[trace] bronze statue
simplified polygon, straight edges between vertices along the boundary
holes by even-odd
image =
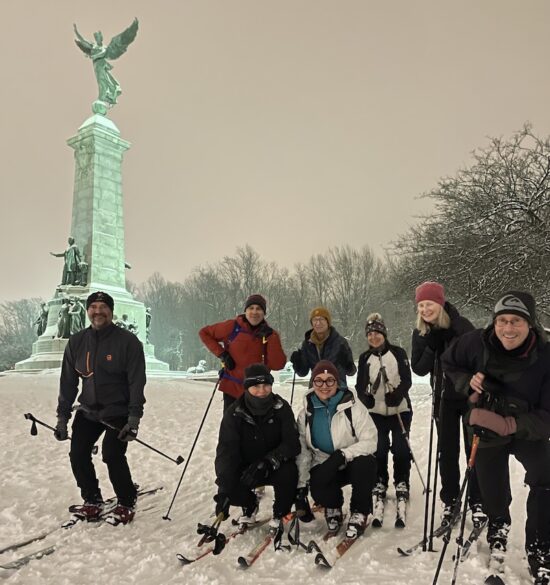
[[[50,252],[51,255],[55,257],[64,257],[65,260],[62,277],[61,285],[75,285],[76,283],[79,266],[81,259],[80,251],[73,237],[69,237],[68,240],[69,247],[62,253],[56,253]]]
[[[70,334],[70,314],[69,316],[70,303],[68,298],[64,298],[59,313],[57,325],[58,327],[57,338],[69,338]]]
[[[45,331],[47,326],[48,314],[49,311],[47,303],[43,302],[41,305],[41,309],[40,313],[38,317],[34,323],[34,325],[37,325],[37,336],[40,337]]]
[[[98,100],[92,107],[94,113],[106,114],[107,109],[116,104],[121,91],[120,85],[111,73],[112,67],[108,61],[116,59],[126,52],[128,46],[132,43],[136,36],[138,28],[138,21],[136,17],[131,25],[121,33],[113,37],[107,46],[103,46],[103,36],[100,30],[94,33],[95,42],[91,43],[82,37],[74,24],[74,30],[77,37],[74,42],[86,55],[92,59],[96,78],[98,85]]]
[[[71,336],[85,328],[86,324],[86,311],[83,304],[81,302],[77,297],[72,297],[72,302],[68,311],[68,315],[70,319],[70,323],[69,328]]]

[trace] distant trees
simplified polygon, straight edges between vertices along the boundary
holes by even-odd
[[[40,312],[40,304],[42,300],[38,298],[32,298],[13,301],[8,301],[0,304],[0,371],[14,368],[16,362],[23,360],[30,356],[32,348],[32,344],[36,339],[36,329],[34,324]]]
[[[436,212],[425,218],[396,241],[393,250],[395,259],[393,275],[401,287],[410,288],[426,279],[437,280],[445,284],[459,303],[489,310],[497,296],[508,289],[515,288],[532,291],[539,304],[539,311],[550,317],[550,140],[536,137],[528,125],[509,139],[492,138],[487,148],[473,152],[474,162],[470,167],[461,170],[453,177],[443,179],[427,196],[436,202]]]

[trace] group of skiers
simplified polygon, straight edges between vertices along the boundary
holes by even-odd
[[[430,376],[433,399],[432,414],[437,429],[443,524],[456,522],[460,496],[460,437],[463,432],[465,452],[469,457],[474,436],[480,440],[468,491],[473,523],[488,522],[487,538],[491,549],[505,552],[511,521],[509,510],[511,495],[508,461],[511,454],[523,465],[530,490],[527,503],[526,548],[531,571],[541,584],[550,583],[550,347],[538,320],[533,297],[527,292],[509,291],[496,300],[490,325],[478,330],[446,300],[443,285],[427,281],[416,288],[417,323],[413,333],[411,366],[404,349],[391,343],[381,314],[369,314],[365,327],[367,350],[359,356],[357,369],[347,340],[335,330],[329,310],[319,306],[310,312],[310,327],[300,348],[289,356],[297,376],[310,375],[309,387],[296,421],[290,404],[272,391],[274,379],[270,371],[282,369],[286,361],[279,334],[266,322],[267,302],[260,293],[247,297],[242,315],[202,328],[198,333],[205,346],[223,362],[218,387],[223,392],[224,410],[216,453],[216,517],[226,519],[231,505],[241,507],[240,525],[254,524],[258,505],[258,487],[273,485],[274,501],[270,530],[280,531],[283,518],[294,508],[298,517],[305,522],[314,519],[308,497],[324,509],[328,531],[338,532],[344,523],[342,486],[352,485],[346,536],[353,539],[364,532],[374,499],[385,499],[389,481],[388,455],[393,454],[393,479],[398,503],[409,499],[411,456],[409,433],[414,412],[410,397],[411,373]],[[61,440],[68,438],[67,425],[81,378],[83,382],[71,440],[71,465],[90,517],[101,513],[102,498],[91,459],[91,448],[110,420],[102,450],[119,503],[112,515],[112,524],[132,521],[136,494],[125,457],[127,441],[136,437],[144,403],[145,365],[138,338],[112,325],[113,299],[100,291],[89,296],[86,309],[92,326],[70,338],[66,349],[61,378],[56,437]],[[345,377],[357,373],[355,389],[349,388]]]

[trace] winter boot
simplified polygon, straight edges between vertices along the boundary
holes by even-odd
[[[335,533],[339,531],[342,525],[343,520],[341,508],[325,508],[325,517],[327,525],[328,530]]]
[[[256,515],[259,509],[257,498],[253,504],[247,507],[242,507],[242,515],[238,518],[238,523],[241,527],[244,525],[248,526],[254,524],[256,521]]]
[[[118,504],[113,510],[106,515],[105,520],[108,523],[114,526],[121,524],[125,525],[130,523],[133,519],[135,515],[135,506],[125,506]]]
[[[488,519],[482,508],[482,503],[475,503],[470,506],[471,513],[473,526],[476,528],[478,528],[482,525],[487,522]]]
[[[405,481],[401,481],[395,485],[396,498],[399,500],[403,500],[408,501],[409,499],[409,488],[406,482]]]
[[[535,583],[538,585],[550,585],[550,545],[536,543],[527,547],[527,557],[529,565],[530,574],[535,578]]]
[[[500,518],[488,521],[487,541],[491,550],[491,555],[502,555],[506,552],[508,535],[511,526],[508,520]]]
[[[78,519],[90,522],[96,522],[100,519],[105,507],[104,501],[86,501],[74,514]]]
[[[274,537],[275,536],[280,532],[282,533],[283,529],[283,525],[282,520],[280,517],[273,516],[273,517],[269,522],[268,526],[269,534]]]
[[[346,535],[347,538],[357,538],[363,534],[367,526],[367,519],[366,515],[358,512],[353,512],[350,517],[347,528]]]
[[[445,504],[443,512],[441,518],[441,526],[448,527],[455,524],[458,519],[459,514],[457,512],[457,503],[455,499],[449,504]]]
[[[386,497],[387,487],[385,483],[380,480],[379,480],[373,489],[372,493],[373,497],[377,498],[378,499],[385,499]]]

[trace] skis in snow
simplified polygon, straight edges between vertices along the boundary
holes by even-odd
[[[433,537],[436,538],[440,538],[444,536],[449,532],[450,532],[458,520],[460,515],[460,510],[457,510],[451,519],[449,523],[442,524],[435,529],[434,528]],[[429,541],[429,537],[425,538],[427,539],[422,539],[414,545],[406,549],[399,547],[398,546],[397,551],[403,556],[409,556],[422,547]]]

